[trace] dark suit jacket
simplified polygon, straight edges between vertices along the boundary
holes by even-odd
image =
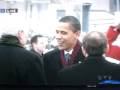
[[[81,85],[94,84],[98,84],[103,81],[106,80],[120,80],[120,66],[116,64],[112,63],[111,63],[107,61],[101,56],[102,57],[96,56],[89,56],[84,63],[74,65],[65,69],[60,71],[58,75],[58,79],[57,79],[59,83],[57,84],[64,85]]]
[[[46,83],[45,77],[44,75],[44,71],[40,61],[40,58],[36,55],[24,49],[24,48],[14,44],[0,43],[0,86],[1,84],[14,85],[27,85],[25,84],[30,85],[45,85]]]
[[[52,51],[45,54],[44,57],[44,62],[45,70],[47,78],[48,83],[51,84],[55,85],[56,84],[55,80],[58,72],[62,69],[63,69],[63,66],[61,62],[60,54],[60,50],[56,49]],[[84,58],[84,57],[82,53],[81,49],[80,49],[77,55],[77,57],[74,63],[75,64],[79,62],[79,61],[82,62]]]
[[[37,52],[35,50],[31,49],[30,51],[38,56],[39,56],[39,57],[41,61],[42,65],[44,65],[43,60],[43,54],[41,55]]]

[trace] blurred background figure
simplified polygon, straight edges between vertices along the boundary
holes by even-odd
[[[37,54],[38,56],[39,54],[42,58],[44,53],[45,53],[46,45],[46,38],[44,36],[40,35],[34,35],[31,39],[30,41],[31,45],[31,51]]]
[[[44,69],[41,60],[38,56],[33,53],[32,53],[24,48],[25,45],[27,41],[27,38],[24,30],[18,30],[13,28],[13,30],[8,29],[7,31],[3,30],[4,33],[1,34],[0,43],[0,75],[0,84],[11,85],[45,85],[46,83],[45,75],[44,74]]]
[[[119,61],[120,61],[120,34],[119,36],[120,32],[120,22],[118,25],[114,26],[110,26],[107,32],[107,36],[109,47],[109,48],[106,54],[107,57],[115,59]]]

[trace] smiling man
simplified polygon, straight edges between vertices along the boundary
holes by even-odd
[[[79,20],[76,17],[72,16],[66,16],[60,19],[58,24],[56,28],[56,36],[55,36],[58,43],[58,48],[52,51],[45,54],[44,57],[45,70],[48,82],[48,84],[53,84],[54,86],[55,82],[55,79],[58,72],[62,69],[74,64],[83,62],[84,58],[84,57],[81,50],[81,44],[79,40],[78,40],[80,35],[81,27]],[[66,59],[66,55],[70,57],[67,57],[68,58],[70,59]]]

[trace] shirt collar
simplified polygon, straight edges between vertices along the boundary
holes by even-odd
[[[64,54],[68,54],[66,53],[72,54],[73,49],[72,49],[69,51],[64,50]]]

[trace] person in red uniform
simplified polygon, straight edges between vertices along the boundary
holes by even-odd
[[[120,22],[118,25],[114,26],[110,26],[107,32],[107,35],[109,47],[108,51],[106,52],[106,56],[109,57],[114,58],[112,59],[116,59],[120,61],[120,43],[119,45],[120,41],[120,37],[119,39],[118,37],[120,33]],[[116,42],[117,42],[117,43],[116,44]]]

